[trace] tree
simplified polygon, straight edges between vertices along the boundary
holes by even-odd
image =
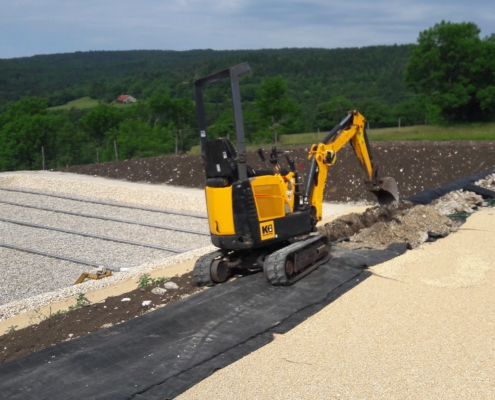
[[[96,141],[98,147],[101,145],[105,139],[105,133],[114,128],[117,128],[123,118],[123,114],[119,110],[112,106],[104,104],[100,104],[93,108],[83,117],[79,121],[79,127],[83,129],[92,139]]]
[[[349,100],[342,96],[332,97],[330,101],[320,104],[315,108],[314,115],[314,128],[322,131],[331,129],[347,115],[347,112],[355,107]]]
[[[465,120],[469,121],[481,119],[493,110],[494,105],[491,99],[495,85],[495,63],[493,59],[495,44],[489,39],[482,41],[479,36],[481,30],[473,23],[453,23],[444,21],[420,33],[417,44],[412,46],[412,53],[407,65],[405,75],[406,82],[415,92],[427,95],[433,104],[440,108],[443,116],[451,121]]]
[[[260,86],[256,101],[256,105],[261,117],[265,119],[273,132],[275,145],[277,143],[277,133],[288,116],[296,111],[297,107],[293,99],[289,96],[287,84],[280,76],[266,79]]]
[[[71,130],[71,124],[65,116],[46,112],[46,101],[38,98],[25,98],[12,105],[0,120],[0,170],[40,169],[42,165],[41,147],[44,147],[46,160],[51,163],[55,163],[56,147],[56,137],[59,131]]]

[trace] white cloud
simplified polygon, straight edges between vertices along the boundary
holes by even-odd
[[[443,19],[455,22],[472,21],[481,27],[483,37],[493,32],[494,11],[493,0],[474,0],[467,2],[460,0],[394,0],[331,0],[219,0],[215,1],[199,0],[144,0],[140,2],[133,0],[43,0],[15,0],[3,5],[0,17],[0,36],[3,42],[0,47],[0,58],[58,52],[70,52],[78,50],[159,49],[183,50],[197,48],[221,49],[283,47],[343,47],[415,42],[420,31],[432,26]]]

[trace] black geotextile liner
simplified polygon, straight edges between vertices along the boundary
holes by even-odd
[[[46,349],[0,366],[0,396],[7,399],[156,399],[173,398],[208,376],[216,370],[230,364],[271,341],[273,332],[282,333],[291,329],[370,275],[363,268],[384,262],[405,252],[407,244],[396,244],[385,250],[362,249],[352,250],[333,247],[331,260],[291,287],[272,287],[261,274],[250,275],[209,289],[121,324]]]
[[[473,185],[472,183],[484,178],[488,175],[495,173],[495,168],[494,168],[466,177],[461,178],[438,188],[428,189],[409,197],[401,199],[411,202],[415,204],[421,204],[426,205],[448,193],[460,189],[472,191],[483,196],[494,198],[495,193],[489,190]]]

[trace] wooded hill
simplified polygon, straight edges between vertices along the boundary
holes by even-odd
[[[242,78],[242,94],[245,101],[252,101],[261,81],[268,77],[280,76],[287,82],[290,94],[304,109],[309,110],[336,96],[343,96],[352,101],[377,101],[389,107],[413,97],[412,92],[405,87],[403,76],[410,50],[408,45],[337,49],[293,48],[280,49],[217,51],[212,50],[170,51],[96,51],[36,56],[16,59],[0,59],[0,112],[6,110],[9,105],[27,96],[45,97],[50,107],[64,104],[72,100],[87,96],[109,103],[121,94],[129,94],[140,100],[145,100],[154,93],[160,93],[175,98],[193,98],[192,83],[197,78],[245,61],[249,62],[253,72]],[[216,85],[207,91],[207,101],[216,104],[225,102],[229,94],[222,85]]]

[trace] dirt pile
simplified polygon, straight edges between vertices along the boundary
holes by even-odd
[[[326,235],[331,242],[344,238],[350,237],[363,229],[368,228],[379,222],[385,222],[390,221],[400,215],[401,215],[407,210],[413,207],[412,203],[405,201],[401,201],[396,208],[376,207],[370,208],[361,214],[353,213],[345,215],[330,222],[321,227],[318,227],[318,231]]]
[[[430,237],[446,237],[449,233],[457,230],[457,224],[431,206],[418,205],[414,206],[411,202],[403,201],[394,208],[383,208],[377,207],[371,208],[362,214],[351,214],[337,219],[319,228],[319,232],[327,235],[330,241],[334,241],[348,237],[350,241],[338,243],[343,247],[350,248],[370,247],[378,249],[384,249],[393,243],[402,242],[410,243],[411,248],[416,248]]]
[[[476,209],[478,207],[487,205],[482,196],[470,191],[457,190],[448,193],[432,202],[431,205],[443,215],[447,215],[466,212],[469,213],[473,213]]]
[[[456,179],[495,167],[495,141],[431,141],[371,142],[374,159],[380,164],[380,176],[392,176],[397,181],[400,197],[408,197],[426,189],[441,186]],[[137,182],[161,183],[198,188],[203,188],[205,183],[204,168],[199,155],[179,155],[141,159],[137,159],[69,167],[59,171],[122,179]],[[364,174],[350,145],[339,150],[337,164],[330,168],[324,200],[342,202],[376,202],[375,197],[364,189]],[[310,146],[280,146],[287,150],[297,165],[301,163],[303,176],[309,167],[307,156]],[[255,169],[266,168],[255,151],[247,151],[248,164]]]

